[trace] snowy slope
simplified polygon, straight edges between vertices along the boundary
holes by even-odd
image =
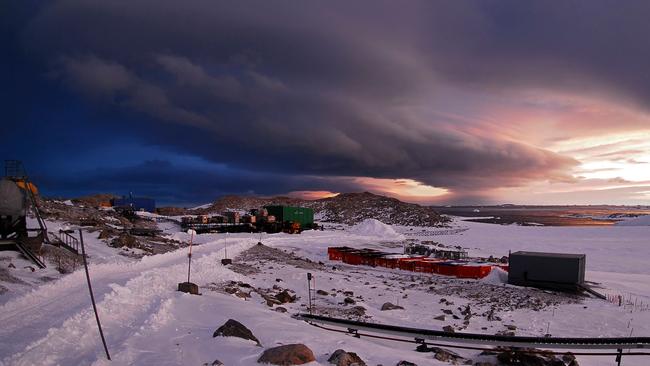
[[[111,252],[102,252],[101,240],[91,244],[88,252],[97,259],[90,269],[101,319],[115,365],[200,365],[218,359],[229,365],[254,365],[262,350],[279,344],[304,343],[314,351],[318,364],[326,365],[329,354],[339,348],[358,353],[369,365],[393,365],[404,359],[422,365],[448,364],[433,359],[432,354],[413,352],[413,345],[354,338],[318,329],[291,318],[290,314],[304,312],[307,298],[306,272],[314,273],[317,288],[330,293],[316,298],[317,309],[350,309],[339,304],[346,296],[342,291],[353,291],[351,296],[373,322],[437,329],[449,324],[464,331],[493,334],[515,324],[517,335],[542,335],[548,331],[555,336],[621,336],[650,334],[650,311],[642,312],[594,299],[563,300],[564,296],[535,290],[504,286],[496,275],[483,281],[457,280],[394,270],[345,265],[327,261],[327,246],[344,245],[401,252],[401,245],[376,235],[375,228],[367,231],[307,231],[300,235],[274,234],[261,237],[265,245],[289,251],[326,265],[307,269],[269,259],[252,263],[259,271],[247,275],[236,273],[220,264],[226,243],[230,257],[255,245],[260,238],[259,234],[207,234],[196,237],[191,280],[201,286],[233,280],[247,283],[258,288],[271,288],[275,285],[294,290],[299,298],[296,303],[282,305],[289,311],[284,314],[274,311],[257,293],[247,300],[201,287],[202,296],[192,296],[176,292],[177,283],[185,280],[187,268],[186,249],[136,260],[111,261]],[[107,365],[97,333],[82,270],[53,281],[0,305],[0,365]],[[650,256],[647,243],[650,227],[567,228],[505,226],[460,222],[467,230],[434,238],[444,243],[469,247],[472,255],[499,256],[518,249],[587,253],[588,280],[600,283],[603,292],[624,294],[646,303],[650,300],[650,269],[644,264]],[[229,318],[243,322],[259,338],[263,346],[233,338],[212,338],[212,332]],[[489,321],[481,314],[490,308],[490,296],[512,292],[512,310],[507,306],[498,313],[503,321]],[[458,308],[470,305],[476,313],[465,326],[462,319],[434,320],[446,308],[460,315]],[[515,304],[529,296],[555,302],[538,310]],[[580,365],[609,365],[614,360],[597,358],[579,357]],[[380,311],[382,304],[388,301],[403,306],[406,310]],[[647,358],[624,358],[625,365],[647,365]],[[466,358],[476,358],[477,351],[459,351]],[[174,233],[175,238],[188,241],[187,233]],[[409,229],[391,226],[398,233]]]

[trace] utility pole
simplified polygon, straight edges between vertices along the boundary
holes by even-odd
[[[179,291],[196,295],[199,295],[198,285],[190,282],[191,267],[192,251],[193,238],[196,233],[196,231],[190,228],[187,232],[190,236],[188,258],[188,265],[187,278],[187,282],[183,282],[178,284],[178,291]]]

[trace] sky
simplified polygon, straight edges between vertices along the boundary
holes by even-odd
[[[155,197],[159,203],[184,206],[207,203],[224,194],[287,195],[314,198],[345,192],[369,191],[423,204],[650,204],[650,22],[648,1],[406,1],[186,1],[25,0],[3,2],[0,9],[2,138],[0,157],[21,160],[43,194],[55,197],[74,197],[97,192]]]

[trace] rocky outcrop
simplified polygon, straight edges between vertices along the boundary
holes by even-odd
[[[449,222],[448,218],[437,213],[433,208],[410,203],[406,203],[394,198],[364,192],[362,193],[343,193],[333,197],[314,200],[309,200],[287,197],[280,197],[266,198],[246,196],[225,196],[220,198],[208,207],[190,211],[191,214],[203,214],[220,213],[227,210],[234,210],[245,211],[267,205],[285,205],[307,207],[312,208],[317,216],[321,216],[321,221],[341,223],[351,225],[359,223],[367,219],[376,219],[386,224],[394,224],[412,226],[437,226]]]

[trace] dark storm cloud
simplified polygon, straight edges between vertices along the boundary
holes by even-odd
[[[570,180],[567,172],[577,161],[523,143],[504,139],[492,131],[468,133],[463,122],[414,112],[443,93],[451,85],[481,89],[515,89],[522,86],[561,87],[570,90],[589,88],[589,93],[604,93],[641,103],[650,91],[650,82],[642,78],[649,60],[645,3],[569,2],[549,4],[545,2],[409,2],[408,6],[394,2],[230,2],[114,1],[110,2],[71,0],[48,3],[21,33],[25,47],[46,63],[51,77],[91,100],[156,121],[127,126],[147,143],[165,146],[212,161],[287,177],[305,175],[410,178],[466,194],[482,189],[523,184],[532,180]]]
[[[165,160],[148,160],[138,164],[120,168],[100,168],[78,171],[76,175],[37,176],[38,182],[50,191],[59,192],[59,196],[68,198],[94,194],[99,192],[120,195],[125,195],[132,191],[135,195],[155,197],[160,205],[193,205],[204,204],[217,197],[228,194],[239,194],[270,195],[297,190],[318,190],[359,191],[362,187],[350,180],[313,176],[286,176],[282,174],[262,173],[226,168],[214,168],[209,169],[193,166],[185,166]]]

